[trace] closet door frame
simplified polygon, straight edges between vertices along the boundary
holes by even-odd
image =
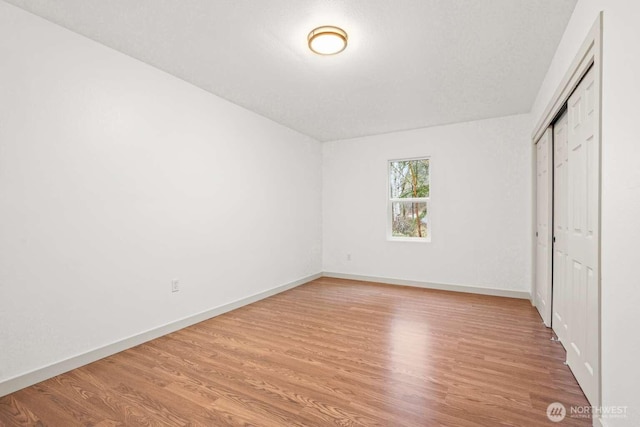
[[[536,197],[537,193],[536,182],[536,143],[553,123],[554,120],[589,69],[593,67],[595,74],[595,84],[599,102],[597,107],[598,115],[596,136],[598,136],[598,149],[601,154],[602,138],[601,128],[602,112],[602,36],[603,15],[601,11],[592,27],[551,100],[533,131],[531,148],[532,160],[532,239],[531,247],[532,251],[532,295],[531,302],[535,307],[536,281],[536,234],[537,217]],[[601,365],[601,285],[601,269],[598,268],[597,286],[598,290],[598,328],[597,332],[598,340],[598,371],[599,375],[598,382],[598,391],[596,401],[590,402],[592,406],[600,406],[602,392]],[[598,243],[598,266],[601,266],[601,244]],[[601,230],[601,215],[598,214],[598,230]],[[598,182],[598,190],[601,196],[601,182]],[[601,242],[601,233],[598,241]]]

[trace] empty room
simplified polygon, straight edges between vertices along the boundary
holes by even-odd
[[[0,0],[0,426],[552,426],[640,427],[640,275],[640,165],[640,102],[640,2],[628,0],[189,0]]]

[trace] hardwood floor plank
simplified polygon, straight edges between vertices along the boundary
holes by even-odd
[[[556,425],[546,418],[547,404],[560,401],[567,407],[589,405],[568,368],[562,364],[566,356],[561,345],[550,341],[551,334],[528,301],[329,278],[323,278],[173,333],[1,398],[0,403],[0,426],[243,426],[458,426],[533,426]],[[590,419],[567,417],[561,425],[590,426]]]
[[[88,408],[92,411],[101,410],[108,414],[118,423],[122,425],[140,425],[147,426],[159,424],[144,410],[133,405],[121,397],[118,392],[109,387],[98,378],[92,375],[88,369],[77,369],[55,378],[68,379],[75,382],[94,396],[88,401]],[[109,420],[106,419],[102,421],[109,425]],[[58,392],[64,393],[63,389]]]
[[[29,425],[38,426],[42,425],[40,419],[26,406],[12,396],[10,396],[0,399],[0,425],[8,425],[16,423],[23,425]]]

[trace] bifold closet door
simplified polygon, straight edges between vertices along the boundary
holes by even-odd
[[[546,326],[550,326],[551,322],[552,256],[552,137],[552,129],[548,128],[536,144],[536,204],[537,208],[536,215],[536,275],[535,304]]]
[[[599,387],[599,225],[600,172],[599,92],[593,67],[585,76],[568,100],[568,186],[567,208],[568,212],[567,251],[568,261],[567,283],[569,288],[568,333],[564,344],[567,351],[567,362],[591,404],[598,405]]]
[[[567,251],[569,229],[568,228],[568,113],[566,112],[556,121],[553,127],[554,162],[553,183],[553,197],[554,201],[553,214],[553,248],[552,327],[559,340],[566,346],[570,323],[567,318],[571,300],[571,291],[567,282],[567,275],[570,270],[569,258]]]

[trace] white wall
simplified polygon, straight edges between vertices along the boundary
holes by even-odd
[[[321,272],[321,144],[124,55],[0,2],[0,381],[229,302]],[[181,290],[173,295],[169,290],[172,278],[181,280]]]
[[[602,245],[601,252],[602,280],[601,285],[602,303],[601,310],[602,334],[602,406],[628,406],[627,418],[603,420],[606,426],[640,426],[640,335],[636,330],[640,324],[640,277],[636,269],[640,259],[640,175],[640,139],[638,130],[640,83],[640,59],[637,43],[640,38],[640,3],[633,0],[616,0],[612,1],[580,0],[577,5],[534,105],[532,119],[536,124],[600,11],[604,10],[603,56],[602,157]]]
[[[323,147],[323,270],[327,272],[415,281],[511,290],[530,292],[530,182],[531,178],[530,117],[526,115],[513,116],[325,143]],[[431,156],[431,207],[432,241],[426,243],[387,241],[387,161],[391,159],[416,157]],[[351,254],[351,261],[347,261],[347,254]]]

